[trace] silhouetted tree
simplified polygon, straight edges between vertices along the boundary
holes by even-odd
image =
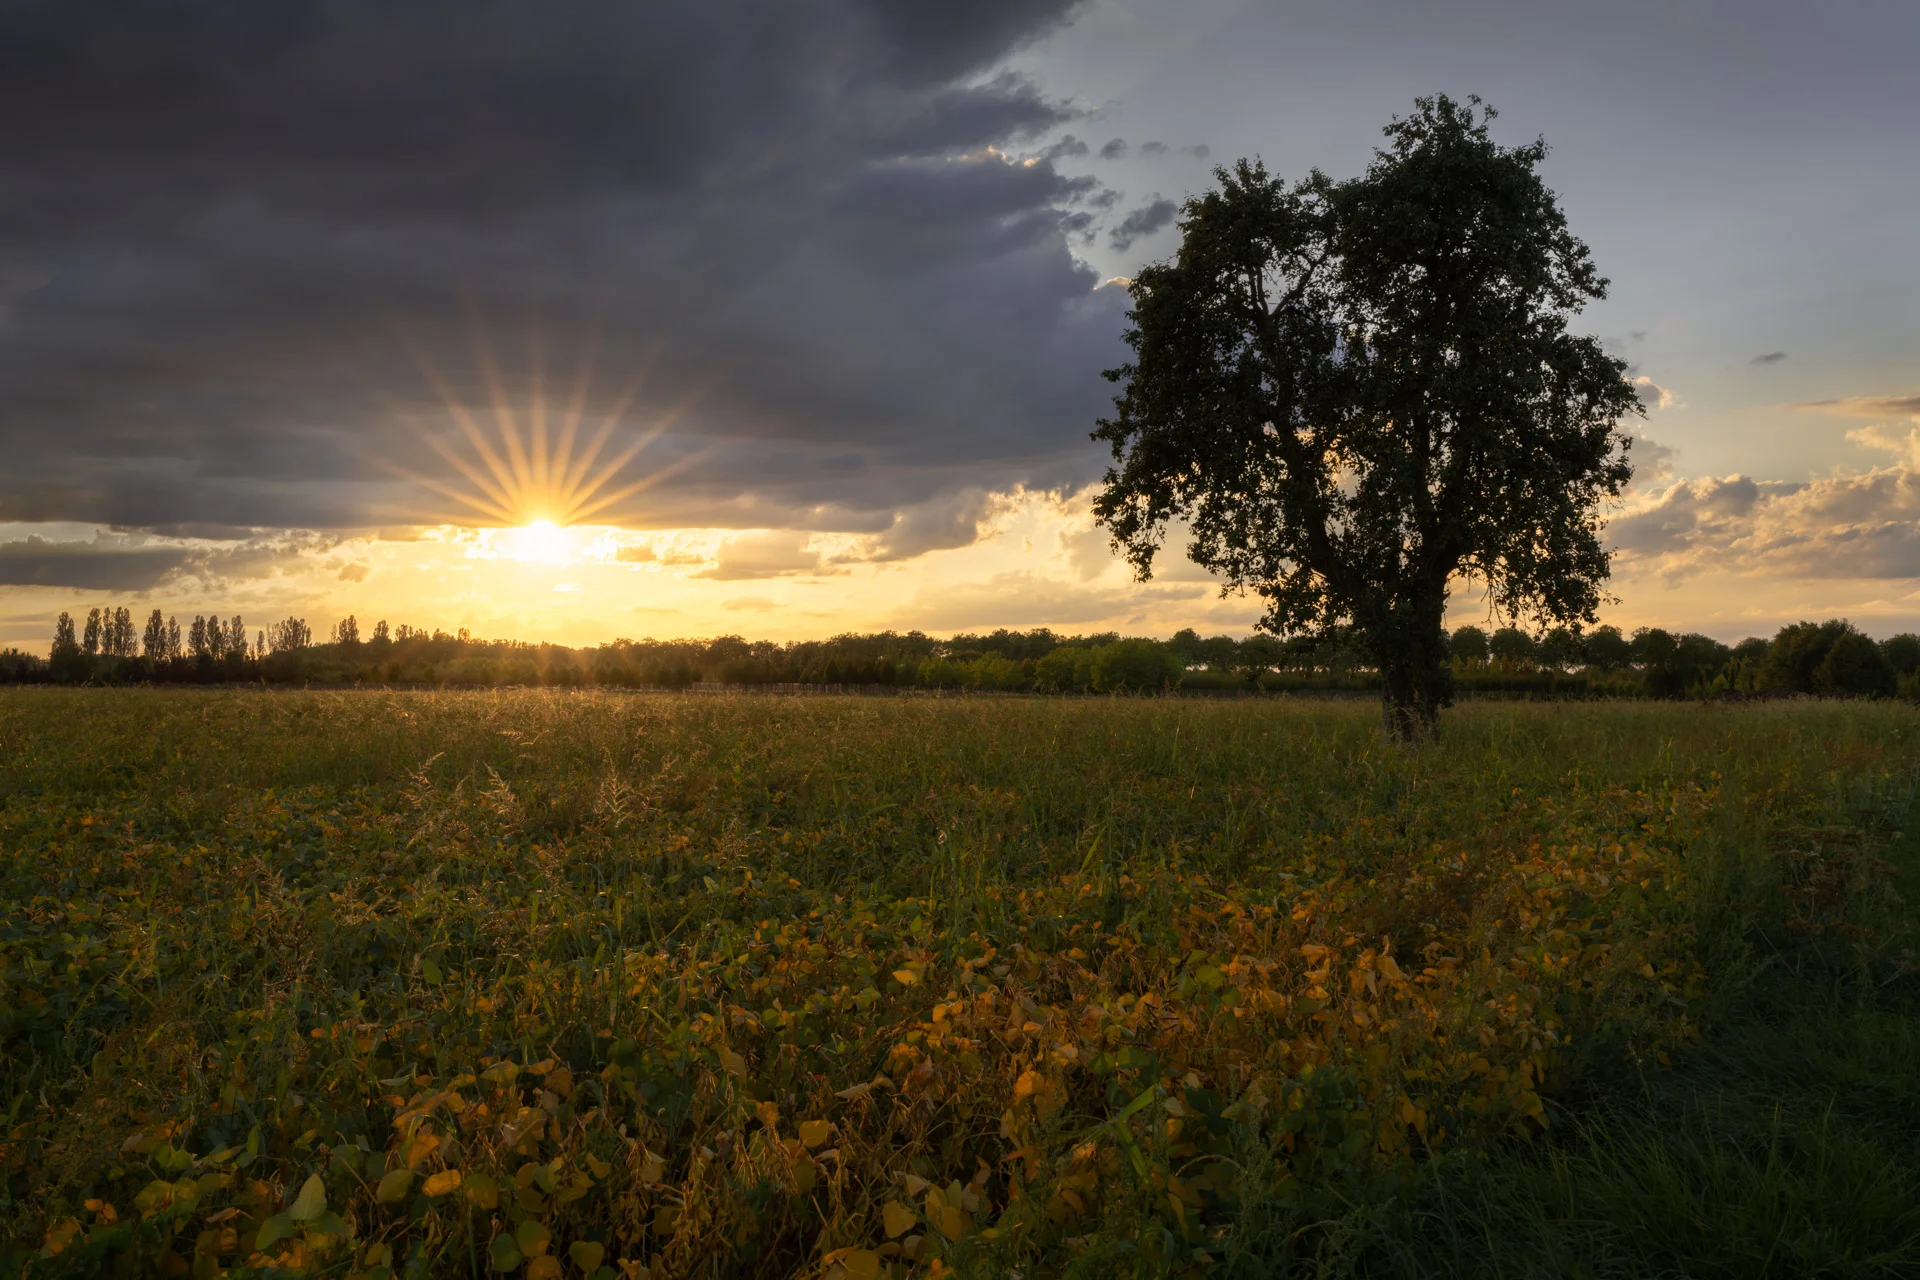
[[[90,656],[100,654],[105,638],[102,611],[98,608],[93,608],[89,612],[85,626],[82,644],[84,652]]]
[[[1808,693],[1816,692],[1815,674],[1838,639],[1854,630],[1848,622],[1835,619],[1821,623],[1803,622],[1783,627],[1772,640],[1758,673],[1759,687],[1763,689]]]
[[[296,652],[310,646],[312,638],[311,629],[304,619],[290,618],[275,624],[269,630],[268,642],[271,653]]]
[[[1532,663],[1537,653],[1537,643],[1531,635],[1515,627],[1504,627],[1497,630],[1488,640],[1489,653],[1495,659],[1514,664]]]
[[[1450,655],[1469,662],[1486,662],[1491,654],[1487,633],[1478,626],[1466,625],[1455,630],[1450,638],[1449,647]]]
[[[162,611],[156,607],[151,612],[144,626],[142,636],[142,647],[143,655],[149,662],[156,663],[164,662],[168,656],[166,623]]]
[[[331,643],[349,648],[358,646],[360,642],[359,630],[355,616],[350,614],[335,624],[331,632],[330,639]]]
[[[112,637],[111,651],[113,656],[127,658],[135,656],[136,650],[136,635],[131,610],[125,607],[118,607],[113,612],[111,629]]]
[[[1920,670],[1920,636],[1912,633],[1900,633],[1881,642],[1882,653],[1897,676],[1909,676]]]
[[[1812,674],[1811,687],[1813,693],[1829,696],[1856,697],[1892,697],[1899,681],[1895,670],[1879,646],[1868,637],[1850,627],[1835,637]]]
[[[1583,657],[1588,666],[1603,671],[1615,671],[1627,667],[1633,660],[1632,645],[1616,626],[1602,625],[1588,633],[1583,642]]]
[[[1620,420],[1640,408],[1623,363],[1567,323],[1606,287],[1539,174],[1545,143],[1505,149],[1490,138],[1487,112],[1438,96],[1387,127],[1388,143],[1362,177],[1338,184],[1317,172],[1291,187],[1251,161],[1215,171],[1219,188],[1186,203],[1178,258],[1141,269],[1131,285],[1131,362],[1107,373],[1123,390],[1095,433],[1115,454],[1094,509],[1143,579],[1171,521],[1191,529],[1190,557],[1232,588],[1253,588],[1268,601],[1262,628],[1286,636],[1351,624],[1358,647],[1383,673],[1388,729],[1403,740],[1431,736],[1452,689],[1443,620],[1451,582],[1461,574],[1483,581],[1502,615],[1568,623],[1592,621],[1610,565],[1595,513],[1631,478]]]
[[[1537,653],[1538,659],[1556,670],[1562,670],[1579,664],[1583,658],[1583,644],[1580,635],[1572,627],[1560,626],[1552,629],[1541,640]]]

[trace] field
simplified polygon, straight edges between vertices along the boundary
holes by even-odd
[[[577,691],[387,693],[16,689],[0,699],[0,1254],[5,1274],[678,1276],[1453,1275],[1913,1275],[1920,1266],[1920,1006],[1902,886],[1920,864],[1920,842],[1900,833],[1920,767],[1920,712],[1894,703],[1464,705],[1436,748],[1390,748],[1372,704],[1128,699],[768,698]]]

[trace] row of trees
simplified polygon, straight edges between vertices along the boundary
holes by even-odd
[[[215,614],[196,616],[183,628],[179,620],[154,608],[137,631],[132,611],[123,606],[91,609],[83,623],[64,611],[55,622],[54,636],[46,666],[46,676],[61,682],[124,682],[129,680],[258,679],[261,664],[269,655],[294,653],[312,646],[312,631],[304,620],[292,617],[254,632],[251,641],[243,617],[236,615],[224,621]],[[334,641],[358,634],[351,616],[335,628]],[[22,668],[16,657],[5,671]]]
[[[15,651],[0,652],[0,680],[74,683],[291,682],[457,685],[590,685],[685,688],[698,684],[842,686],[1105,693],[1170,689],[1249,690],[1379,689],[1382,674],[1353,639],[1335,631],[1316,643],[1181,632],[1166,640],[1005,630],[939,639],[917,631],[856,634],[785,644],[729,636],[700,640],[619,640],[590,649],[477,639],[469,634],[376,623],[365,640],[353,616],[334,625],[321,643],[305,619],[289,618],[249,635],[241,618],[195,617],[185,628],[155,609],[137,633],[128,609],[93,610],[83,625],[62,613],[47,660]],[[1608,625],[1583,633],[1562,627],[1537,636],[1512,628],[1462,627],[1443,637],[1455,679],[1463,690],[1668,697],[1758,696],[1777,693],[1920,698],[1920,636],[1905,633],[1877,643],[1843,620],[1789,625],[1773,637],[1728,645],[1707,636],[1644,628],[1627,635]]]

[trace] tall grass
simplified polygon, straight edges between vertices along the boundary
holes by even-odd
[[[1889,938],[1902,922],[1875,862],[1909,797],[1920,716],[1897,705],[1467,705],[1436,748],[1389,746],[1370,706],[1171,701],[765,699],[576,693],[303,693],[19,690],[0,698],[0,1102],[8,1109],[0,1222],[33,1274],[116,1265],[137,1270],[683,1275],[1256,1274],[1311,1266],[1422,1274],[1659,1266],[1691,1275],[1745,1227],[1811,1202],[1848,1210],[1875,1231],[1778,1230],[1774,1251],[1728,1258],[1737,1269],[1904,1264],[1914,1248],[1896,1142],[1912,1132],[1912,1080],[1885,1060],[1913,1035]],[[1780,1081],[1730,1068],[1754,1054],[1813,1081],[1773,1116],[1759,1103]],[[1817,996],[1820,1031],[1755,1012]],[[1866,1080],[1859,1095],[1816,1109],[1835,1070]]]

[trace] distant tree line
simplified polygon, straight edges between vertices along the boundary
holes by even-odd
[[[138,627],[129,608],[92,609],[83,622],[61,613],[47,658],[13,649],[0,651],[0,682],[87,684],[293,683],[455,686],[531,685],[685,689],[698,685],[756,686],[793,685],[1019,692],[1118,693],[1169,690],[1232,692],[1378,691],[1381,674],[1363,659],[1361,647],[1337,632],[1315,644],[1182,631],[1167,640],[1003,629],[939,639],[917,631],[857,634],[783,644],[728,636],[695,640],[617,640],[591,649],[476,638],[469,634],[376,623],[364,639],[356,617],[344,618],[319,642],[305,620],[290,617],[251,632],[241,617],[196,616],[186,625],[156,609]],[[1581,633],[1562,627],[1537,635],[1515,628],[1460,627],[1446,638],[1454,678],[1462,693],[1677,698],[1741,698],[1797,694],[1920,699],[1920,636],[1906,633],[1876,642],[1842,619],[1787,626],[1771,639],[1750,638],[1730,646],[1707,636],[1646,627],[1628,635],[1609,625]]]

